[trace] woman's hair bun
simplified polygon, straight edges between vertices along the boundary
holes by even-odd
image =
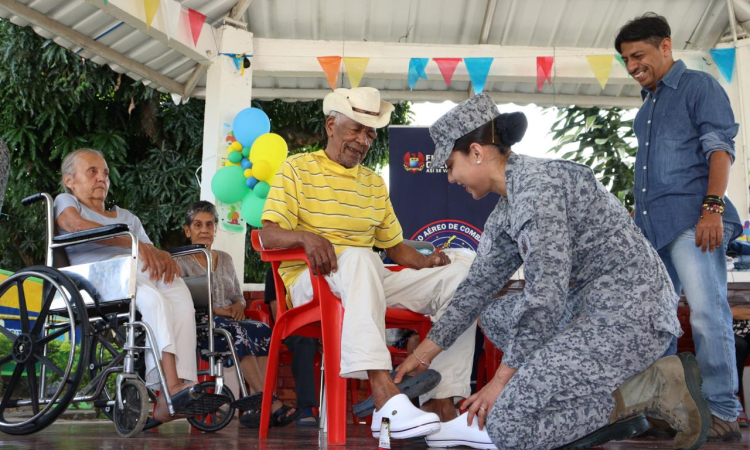
[[[495,126],[495,130],[502,142],[506,147],[510,147],[521,141],[524,136],[527,129],[528,123],[527,119],[524,113],[520,112],[514,112],[512,113],[503,113],[494,119]]]

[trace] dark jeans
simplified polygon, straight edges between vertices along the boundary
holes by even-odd
[[[741,338],[736,335],[734,336],[735,344],[736,358],[736,362],[738,373],[738,378],[741,387],[744,372],[745,362],[750,354],[750,335],[743,338]]]

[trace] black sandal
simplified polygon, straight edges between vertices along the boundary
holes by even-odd
[[[247,412],[240,416],[240,423],[246,427],[255,429],[260,427],[262,396],[262,392],[257,392],[234,402],[231,404],[239,409],[243,409]],[[302,413],[302,410],[298,409],[287,417],[288,411],[293,408],[282,404],[283,405],[273,412],[271,416],[270,427],[283,427],[296,420]],[[278,397],[274,395],[272,401],[280,401]]]
[[[295,412],[289,415],[287,415],[289,411],[294,408],[286,405],[281,404],[283,405],[275,411],[272,415],[270,425],[271,423],[271,427],[283,427],[297,420],[301,416],[303,411],[299,408],[295,408]]]

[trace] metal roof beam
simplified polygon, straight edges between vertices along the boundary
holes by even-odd
[[[229,18],[236,20],[240,20],[244,14],[250,6],[254,0],[238,0],[238,1],[229,14]]]
[[[217,47],[212,27],[208,23],[204,23],[198,42],[194,44],[189,24],[185,23],[181,16],[184,12],[180,3],[174,0],[161,0],[159,9],[149,28],[146,23],[143,3],[139,1],[125,0],[109,0],[106,4],[100,0],[84,0],[89,4],[124,22],[130,26],[158,41],[189,58],[201,64],[209,65],[213,63],[212,57],[217,54]]]
[[[119,53],[84,35],[14,0],[0,0],[0,7],[9,11],[34,25],[45,29],[66,40],[71,42],[93,54],[101,57],[134,73],[143,78],[148,79],[172,92],[179,93],[183,92],[183,85],[160,73]]]

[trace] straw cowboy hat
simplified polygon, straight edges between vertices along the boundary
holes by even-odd
[[[381,128],[389,124],[391,112],[395,109],[393,105],[380,99],[380,94],[377,89],[369,87],[361,87],[352,89],[340,88],[336,89],[324,98],[323,109],[325,115],[329,115],[331,111],[336,111],[357,122],[363,125],[374,128]]]

